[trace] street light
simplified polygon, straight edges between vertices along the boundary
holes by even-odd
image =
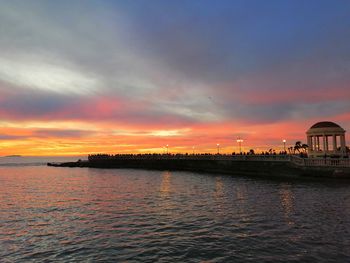
[[[192,148],[193,152],[193,156],[195,153],[195,149],[194,151],[195,147],[193,146]]]
[[[241,144],[243,141],[244,140],[240,138],[240,137],[238,137],[237,142],[239,145],[239,149],[241,154],[242,153]]]
[[[284,146],[284,152],[286,152],[286,140],[284,138],[283,142]]]
[[[220,144],[217,144],[217,154],[219,154],[219,150]]]
[[[166,152],[168,155],[168,143],[166,146]]]

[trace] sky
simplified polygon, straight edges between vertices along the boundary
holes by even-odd
[[[238,152],[237,138],[243,138],[243,150],[263,151],[272,148],[281,151],[284,138],[289,146],[298,141],[306,142],[306,130],[316,122],[325,120],[337,122],[346,130],[350,130],[350,1],[346,0],[282,0],[219,0],[140,0],[34,1],[0,0],[0,156],[16,154],[27,155],[85,155],[91,153],[163,153],[166,144],[170,152],[216,152],[218,143],[222,153]]]

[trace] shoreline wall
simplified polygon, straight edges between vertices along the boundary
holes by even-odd
[[[177,170],[210,173],[219,173],[251,176],[268,177],[278,177],[282,178],[287,177],[299,178],[303,177],[326,178],[331,178],[333,177],[350,179],[350,159],[331,159],[309,158],[301,158],[297,156],[287,155],[271,155],[267,156],[257,155],[240,155],[236,156],[226,155],[163,155],[156,154],[150,155],[111,155],[99,154],[97,155],[89,155],[88,161],[83,161],[60,163],[48,163],[49,166],[64,167],[112,168],[160,170]]]
[[[215,173],[231,174],[251,176],[272,177],[279,177],[283,178],[290,177],[296,178],[301,177],[339,177],[350,178],[350,169],[345,168],[337,169],[333,167],[311,167],[299,166],[288,160],[245,160],[215,159],[183,158],[179,159],[173,158],[98,158],[87,161],[63,163],[61,164],[48,164],[52,166],[69,167],[109,168],[123,168],[157,170],[170,170]]]

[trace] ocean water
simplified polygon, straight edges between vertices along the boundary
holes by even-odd
[[[0,173],[0,262],[350,262],[350,182],[280,181],[238,176],[203,174],[187,172],[152,171],[120,169],[57,168],[44,166],[45,160],[8,162],[1,158]]]
[[[49,162],[60,162],[77,161],[78,159],[85,160],[88,158],[86,156],[58,157],[36,157],[38,156],[33,157],[29,157],[27,156],[23,157],[19,156],[20,157],[15,157],[9,156],[11,157],[0,157],[0,167],[3,166],[44,166]]]

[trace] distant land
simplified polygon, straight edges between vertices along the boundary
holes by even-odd
[[[23,157],[20,155],[6,155],[8,156],[3,156],[6,157]]]

